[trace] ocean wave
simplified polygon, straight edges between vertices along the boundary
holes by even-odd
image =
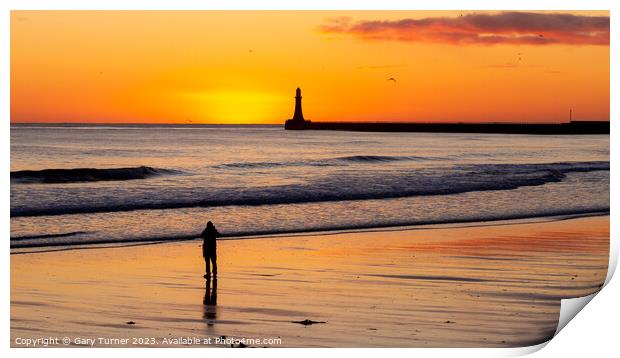
[[[358,164],[371,163],[373,164],[385,162],[384,163],[404,161],[430,161],[447,160],[446,158],[413,156],[388,156],[366,155],[357,155],[353,156],[348,156],[302,161],[268,162],[239,162],[219,164],[212,167],[219,169],[273,168],[280,167],[307,166],[315,166],[319,167],[326,166],[339,166],[351,164]]]
[[[70,183],[83,182],[106,181],[120,181],[142,179],[161,175],[180,174],[180,171],[166,169],[162,169],[145,166],[138,167],[116,168],[103,169],[89,168],[59,169],[29,170],[15,171],[11,172],[11,183]]]
[[[366,224],[336,224],[319,226],[281,229],[268,229],[248,231],[234,231],[228,232],[221,239],[230,239],[292,234],[310,234],[320,232],[348,231],[402,227],[453,224],[462,224],[511,220],[534,219],[548,217],[559,219],[570,217],[609,215],[609,207],[593,207],[578,209],[562,209],[508,214],[490,215],[474,215],[463,218],[447,218],[432,220],[418,220],[414,219],[388,222],[376,224],[372,223]],[[127,237],[120,239],[86,239],[79,236],[80,232],[50,235],[47,240],[35,240],[35,238],[43,238],[47,235],[31,236],[30,240],[20,237],[11,238],[10,249],[25,249],[55,247],[86,246],[111,244],[120,245],[127,245],[139,243],[149,243],[182,241],[198,239],[199,233],[180,233],[176,235],[136,237]]]
[[[375,163],[384,162],[407,161],[415,161],[436,160],[440,160],[444,158],[429,157],[409,156],[389,156],[367,155],[356,155],[354,156],[348,156],[336,158],[332,160],[347,162],[360,163]]]
[[[173,209],[203,207],[276,205],[291,204],[400,198],[420,196],[448,195],[480,191],[510,190],[528,186],[537,186],[564,180],[567,173],[576,172],[609,171],[609,162],[574,162],[570,163],[527,164],[491,164],[460,166],[445,168],[410,169],[393,172],[367,172],[345,173],[316,179],[307,183],[243,188],[218,188],[205,189],[201,188],[160,191],[154,190],[151,194],[140,193],[139,197],[131,197],[131,193],[118,198],[100,200],[95,196],[88,200],[83,199],[60,202],[56,201],[47,203],[38,202],[34,205],[18,206],[12,203],[10,217],[40,216],[145,210]]]
[[[329,166],[334,166],[338,163],[331,163],[324,161],[309,161],[305,162],[301,161],[289,161],[287,162],[241,162],[227,163],[215,165],[214,164],[213,168],[218,169],[259,169],[270,168],[287,167],[310,166],[320,167]]]
[[[75,236],[83,234],[87,234],[91,232],[85,231],[72,231],[74,232],[69,232],[49,234],[29,235],[18,236],[9,238],[12,241],[33,240],[40,239],[44,239],[63,238],[71,236]]]

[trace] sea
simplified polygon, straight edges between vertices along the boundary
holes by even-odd
[[[90,248],[196,239],[208,221],[212,221],[226,239],[394,227],[485,222],[502,220],[606,214],[610,209],[610,135],[543,135],[345,132],[341,131],[287,131],[280,125],[81,125],[13,124],[11,128],[10,246],[13,253],[79,248]]]

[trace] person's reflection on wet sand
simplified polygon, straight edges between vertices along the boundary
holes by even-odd
[[[207,279],[205,282],[205,292],[203,300],[204,310],[203,318],[210,320],[206,323],[210,326],[212,326],[216,317],[217,293],[217,278],[211,279]]]

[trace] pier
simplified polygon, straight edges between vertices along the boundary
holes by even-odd
[[[301,90],[297,87],[296,94],[295,110],[293,118],[286,121],[284,128],[288,130],[324,130],[347,131],[380,132],[411,132],[434,133],[483,133],[516,134],[561,135],[610,134],[610,121],[572,121],[572,109],[570,113],[570,121],[563,123],[467,123],[460,122],[456,123],[408,122],[314,122],[304,119],[302,112],[301,98]]]

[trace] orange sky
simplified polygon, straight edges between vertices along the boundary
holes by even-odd
[[[11,122],[240,123],[281,123],[293,115],[295,87],[302,87],[305,119],[323,121],[565,121],[572,107],[575,119],[609,120],[609,44],[597,24],[581,29],[593,17],[608,17],[608,12],[571,12],[578,17],[566,19],[548,12],[551,18],[498,16],[499,12],[425,11],[244,11],[12,11],[11,16]]]

